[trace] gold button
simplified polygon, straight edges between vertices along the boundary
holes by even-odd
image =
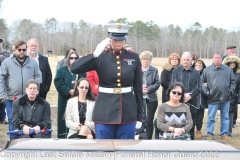
[[[32,125],[31,124],[31,126],[32,126]]]
[[[117,61],[117,64],[120,64],[120,61]]]
[[[116,56],[117,59],[119,59],[119,56]]]
[[[116,85],[121,86],[121,84],[119,83]]]
[[[117,79],[117,82],[120,82],[120,79]]]
[[[120,76],[120,73],[116,74],[119,76]]]
[[[120,69],[120,66],[118,66],[117,69]]]

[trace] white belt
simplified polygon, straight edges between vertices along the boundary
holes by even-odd
[[[118,94],[127,93],[132,91],[132,88],[131,87],[119,88],[111,88],[99,87],[99,92],[106,93]]]

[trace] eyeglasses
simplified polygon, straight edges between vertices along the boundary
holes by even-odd
[[[84,89],[87,90],[90,88],[86,86],[84,87],[85,86],[81,86],[78,88],[82,89],[86,88]]]
[[[27,50],[25,49],[18,49],[19,52],[23,51],[24,52]]]
[[[79,58],[75,57],[70,57],[69,59],[73,60],[73,59],[77,60]]]
[[[175,96],[177,94],[179,96],[183,94],[180,92],[172,91],[172,92]]]
[[[198,67],[202,67],[204,65],[199,64],[201,65],[195,65]]]

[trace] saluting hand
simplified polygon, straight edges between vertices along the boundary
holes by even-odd
[[[106,38],[106,39],[99,43],[96,48],[94,52],[93,53],[95,57],[97,57],[104,51],[106,46],[108,46],[110,42],[110,38]]]

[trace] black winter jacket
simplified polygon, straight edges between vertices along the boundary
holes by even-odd
[[[40,126],[41,129],[46,128],[50,129],[51,127],[51,121],[50,119],[51,115],[50,104],[39,96],[37,96],[35,101],[31,108],[31,106],[28,101],[27,95],[25,95],[15,101],[13,101],[13,108],[12,112],[13,124],[15,128],[20,129],[21,129],[20,125],[24,124],[30,127]]]
[[[220,65],[220,67],[216,68],[214,64],[211,65],[205,68],[201,77],[202,78],[202,93],[206,96],[208,97],[207,103],[209,104],[213,103],[226,102],[231,100],[231,94],[232,96],[235,89],[235,80],[233,72],[231,68],[223,64]],[[206,88],[203,84],[206,83],[207,83],[207,87]]]
[[[146,75],[147,83],[146,81],[147,85],[146,83],[148,90],[148,97],[150,102],[158,101],[157,93],[156,92],[159,88],[160,87],[160,83],[159,76],[157,68],[150,66],[149,65],[149,69],[147,71]]]
[[[167,101],[167,97],[166,92],[171,82],[171,80],[172,72],[174,68],[172,68],[172,65],[167,62],[167,63],[164,64],[163,69],[161,73],[161,77],[160,80],[162,88],[162,103],[166,102]]]

